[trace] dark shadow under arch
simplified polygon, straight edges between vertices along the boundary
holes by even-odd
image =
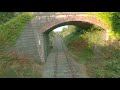
[[[45,32],[43,33],[45,34],[50,32],[56,28],[67,25],[73,25],[78,26],[84,28],[89,28],[93,26],[94,24],[82,21],[67,21],[69,22],[64,22],[56,25],[50,28]]]

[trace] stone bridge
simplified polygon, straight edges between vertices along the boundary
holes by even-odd
[[[93,15],[87,14],[90,12],[34,12],[33,14],[34,18],[26,25],[21,35],[16,44],[16,49],[19,55],[19,53],[21,53],[30,55],[35,58],[36,61],[39,62],[45,62],[47,56],[49,52],[49,38],[48,36],[49,32],[58,27],[66,25],[75,25],[86,28],[87,27],[89,27],[94,24],[99,26],[106,30],[107,31],[108,29],[100,20]]]

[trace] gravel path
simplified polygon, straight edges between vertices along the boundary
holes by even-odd
[[[54,46],[53,47],[55,48],[53,48],[48,56],[47,60],[43,68],[43,72],[42,74],[43,78],[87,78],[87,75],[85,73],[81,72],[81,68],[80,64],[79,64],[73,60],[73,58],[68,54],[66,49],[65,48],[64,44],[61,38],[60,36],[59,38],[58,34],[55,38],[54,42]]]

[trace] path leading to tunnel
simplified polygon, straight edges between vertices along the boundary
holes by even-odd
[[[73,58],[68,54],[65,46],[60,36],[56,35],[53,45],[53,48],[47,58],[47,60],[43,68],[43,72],[42,74],[43,78],[85,78],[88,76],[84,73],[82,73],[80,64],[79,64],[73,60]]]

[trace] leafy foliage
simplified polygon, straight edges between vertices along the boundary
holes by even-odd
[[[106,41],[105,38],[106,32],[102,28],[95,26],[91,27],[93,28],[88,28],[87,30],[83,28],[75,27],[74,25],[74,28],[70,27],[67,29],[62,33],[64,37],[64,41],[69,49],[74,56],[75,54],[74,58],[80,63],[81,63],[85,64],[87,68],[87,72],[90,77],[106,78],[113,77],[111,78],[116,78],[120,77],[120,49],[119,42],[117,41],[112,42],[110,41]],[[71,29],[73,30],[70,30]]]
[[[0,24],[4,23],[13,18],[14,16],[15,18],[14,12],[0,12]]]
[[[102,20],[104,24],[108,27],[110,31],[109,36],[110,34],[111,39],[116,39],[114,38],[119,39],[120,39],[120,12],[98,12],[100,13],[95,13],[96,16],[101,20]]]

